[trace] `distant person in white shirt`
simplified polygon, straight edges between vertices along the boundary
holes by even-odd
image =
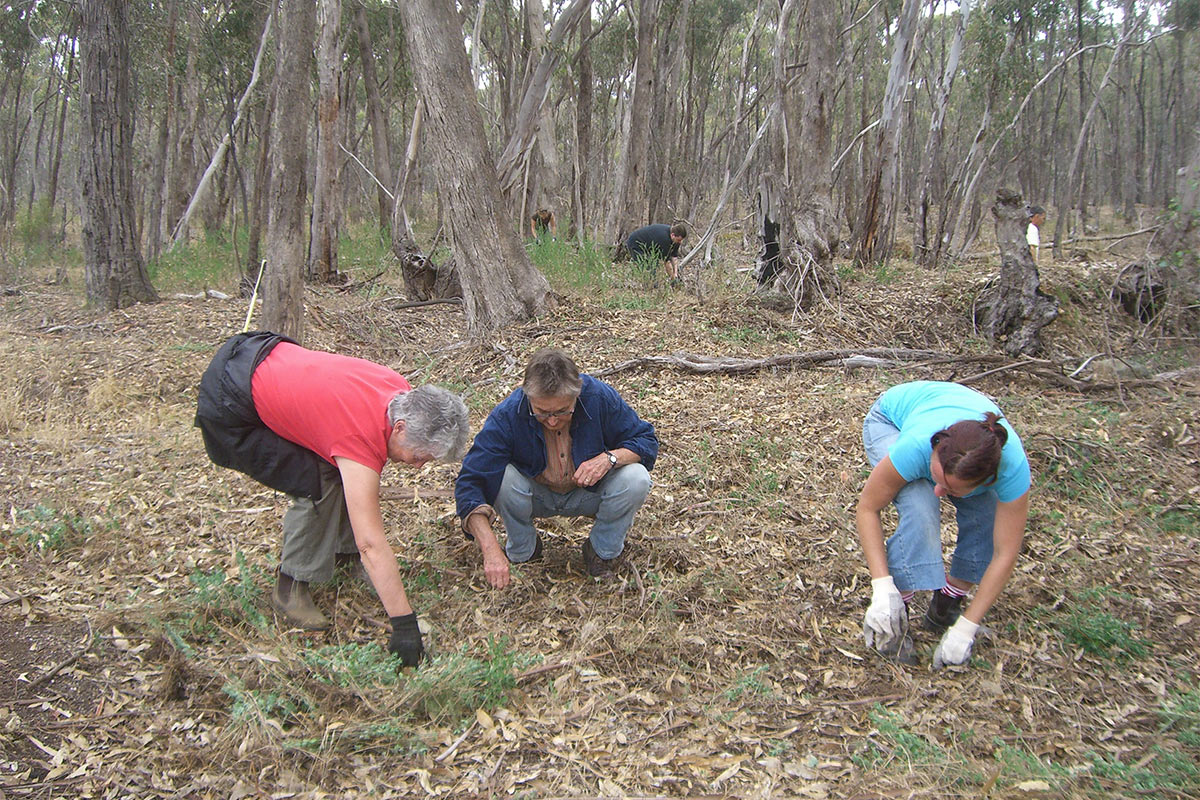
[[[1030,254],[1035,264],[1038,264],[1040,244],[1040,227],[1045,221],[1045,212],[1043,208],[1037,205],[1029,207],[1029,223],[1027,229],[1027,243],[1030,248]]]

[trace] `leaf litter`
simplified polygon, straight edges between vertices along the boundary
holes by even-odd
[[[514,584],[499,593],[486,586],[476,548],[459,534],[453,514],[453,465],[385,470],[385,518],[433,658],[415,674],[387,672],[384,615],[369,587],[338,578],[315,592],[336,623],[326,635],[283,631],[266,603],[286,498],[208,462],[192,420],[197,379],[221,340],[241,327],[245,300],[181,299],[96,316],[64,288],[32,286],[2,302],[0,346],[0,480],[7,488],[0,556],[0,790],[12,797],[874,797],[1036,796],[1187,795],[1196,788],[1197,507],[1200,493],[1196,379],[1096,393],[1072,392],[1016,370],[987,376],[974,385],[998,398],[1027,443],[1036,480],[1025,551],[969,668],[934,674],[927,665],[936,637],[915,629],[920,666],[896,667],[864,649],[861,634],[867,579],[853,527],[854,500],[867,471],[859,437],[863,413],[888,384],[916,378],[961,379],[982,370],[962,361],[872,368],[825,366],[692,375],[665,365],[628,368],[608,378],[657,429],[663,446],[651,498],[637,516],[622,566],[610,581],[586,578],[578,559],[587,521],[549,519],[545,562],[514,568]],[[524,360],[538,346],[561,345],[588,371],[679,352],[754,359],[819,350],[900,347],[969,356],[991,353],[970,331],[971,273],[914,272],[883,286],[860,276],[841,301],[789,316],[745,300],[745,285],[708,285],[705,297],[617,283],[623,298],[649,294],[649,305],[570,295],[550,316],[471,342],[454,308],[394,309],[356,296],[309,288],[307,345],[382,361],[419,382],[438,382],[465,393],[475,426],[518,381]],[[1097,265],[1056,264],[1043,270],[1047,285],[1071,286],[1066,318],[1046,331],[1050,357],[1072,368],[1101,350],[1147,360],[1166,349],[1195,364],[1195,341],[1147,340],[1104,299]],[[1069,614],[1083,606],[1108,612],[1144,651],[1094,650],[1064,633]]]

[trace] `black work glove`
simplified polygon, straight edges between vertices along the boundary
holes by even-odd
[[[393,628],[388,647],[390,652],[400,657],[403,666],[410,667],[416,667],[424,651],[421,634],[418,625],[416,613],[389,618]]]

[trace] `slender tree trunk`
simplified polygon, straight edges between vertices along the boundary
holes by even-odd
[[[655,51],[654,31],[658,28],[658,13],[660,0],[641,0],[637,24],[638,34],[638,51],[634,76],[634,86],[629,108],[629,125],[613,195],[614,201],[606,227],[606,240],[620,247],[629,231],[647,222],[645,199],[645,172],[647,165],[650,107],[653,94],[653,55]]]
[[[307,274],[309,279],[324,283],[334,282],[338,276],[337,252],[340,222],[339,171],[341,159],[338,149],[340,109],[341,60],[340,37],[341,0],[317,0],[317,23],[318,43],[317,64],[318,82],[316,159]]]
[[[133,183],[131,154],[133,146],[133,114],[131,102],[131,76],[124,0],[84,0],[81,5],[82,29],[79,43],[82,65],[80,79],[81,136],[85,145],[80,148],[83,246],[85,261],[86,292],[89,303],[107,311],[138,303],[158,300],[147,274],[134,227]]]
[[[854,260],[860,264],[870,264],[888,259],[892,244],[894,220],[896,211],[898,163],[902,126],[901,105],[906,94],[913,56],[917,48],[919,11],[922,5],[921,0],[904,0],[897,27],[883,106],[878,142],[879,155],[866,184],[864,197],[855,234]]]
[[[680,88],[688,42],[687,29],[691,15],[691,0],[681,0],[675,12],[670,15],[672,21],[657,64],[651,120],[649,124],[656,135],[650,137],[649,161],[647,173],[648,220],[674,221],[675,215],[671,209],[672,199],[667,195],[678,183],[672,177],[679,137],[679,103],[683,93]],[[695,175],[695,180],[701,184],[703,175]]]
[[[1081,215],[1081,226],[1086,202],[1083,178],[1083,160],[1091,124],[1101,100],[1102,94],[1110,80],[1115,68],[1123,56],[1126,45],[1136,26],[1134,11],[1134,0],[1125,0],[1122,30],[1111,61],[1094,93],[1093,100],[1084,117],[1077,137],[1066,184],[1060,194],[1053,243],[1053,255],[1061,259],[1063,252],[1062,246],[1072,199],[1075,199]]]
[[[374,158],[374,172],[382,186],[376,186],[376,193],[379,210],[379,224],[381,231],[388,228],[393,208],[393,201],[383,187],[393,186],[394,180],[390,151],[390,136],[387,116],[380,96],[379,85],[376,75],[374,50],[365,8],[360,0],[356,0],[354,8],[354,15],[362,62],[363,80],[369,121],[371,126]],[[481,0],[481,9],[485,3]]]
[[[258,152],[256,160],[247,232],[247,249],[244,276],[249,278],[250,287],[243,285],[243,294],[249,295],[259,274],[261,259],[260,253],[262,234],[267,214],[264,199],[270,196],[269,187],[271,177],[270,166],[270,135],[275,93],[272,87],[261,110],[258,127]]]
[[[962,44],[972,7],[972,0],[961,0],[952,40],[944,67],[933,110],[923,160],[921,188],[918,204],[917,229],[914,238],[914,256],[917,263],[927,267],[935,265],[940,248],[930,242],[929,229],[929,215],[931,198],[935,190],[942,182],[943,167],[942,142],[945,119],[962,49]]]
[[[581,17],[579,28],[580,45],[577,63],[577,100],[575,109],[576,139],[574,170],[573,217],[575,221],[576,235],[581,242],[587,237],[590,165],[592,161],[592,128],[593,76],[590,41],[591,31],[591,17],[590,8]]]
[[[488,151],[464,47],[462,22],[451,0],[411,0],[400,5],[408,55],[418,89],[426,104],[427,152],[432,154],[441,199],[447,211],[450,244],[461,278],[464,310],[469,331],[475,336],[546,311],[550,284],[532,265],[516,231],[507,223],[494,163]]]
[[[280,4],[276,61],[276,108],[286,112],[276,114],[270,137],[272,169],[268,207],[267,253],[268,263],[261,292],[263,297],[262,327],[303,342],[304,324],[303,298],[305,259],[305,210],[307,198],[306,157],[311,104],[309,81],[315,37],[315,7],[312,0],[283,0]]]
[[[69,52],[62,91],[55,141],[48,182],[48,207],[53,209],[56,203],[66,127],[67,112],[70,96],[70,87],[74,84],[73,77],[75,69],[75,52],[73,47]]]

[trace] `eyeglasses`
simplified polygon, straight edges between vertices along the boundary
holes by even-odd
[[[574,410],[574,406],[568,410],[547,412],[541,413],[533,411],[531,406],[530,415],[542,423],[551,419],[573,416]]]

